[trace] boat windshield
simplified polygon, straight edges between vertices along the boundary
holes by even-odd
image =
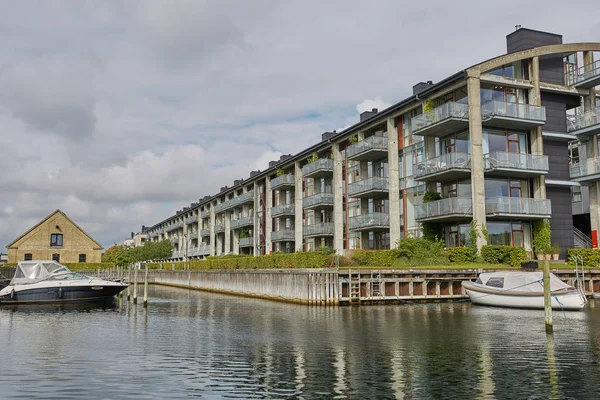
[[[65,266],[54,261],[24,261],[19,262],[13,278],[10,285],[27,284],[35,283],[49,278],[49,277],[67,273],[71,273],[71,271]]]
[[[74,272],[65,272],[67,273],[54,274],[46,279],[46,280],[51,281],[74,280],[88,279],[88,277],[84,275]]]

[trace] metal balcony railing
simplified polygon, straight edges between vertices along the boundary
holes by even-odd
[[[183,223],[184,222],[181,221],[177,222],[167,226],[165,229],[166,232],[170,232],[172,231],[183,227]]]
[[[565,75],[565,83],[570,86],[592,87],[597,85],[594,78],[600,78],[600,60],[596,60],[596,61],[590,64],[585,65],[574,70],[568,71]]]
[[[243,217],[245,218],[231,220],[230,227],[230,229],[235,229],[240,228],[246,226],[253,225],[253,217]]]
[[[488,171],[500,169],[501,170],[518,170],[535,171],[547,173],[549,169],[548,156],[544,155],[538,155],[519,153],[514,153],[503,151],[495,151],[488,154],[484,155],[485,170]]]
[[[594,112],[590,111],[579,115],[571,116],[567,116],[567,132],[575,134],[594,134],[600,132],[600,107]],[[589,129],[594,127],[597,127],[597,129]]]
[[[198,232],[188,232],[188,237],[190,240],[197,239],[198,237]]]
[[[388,137],[380,136],[371,136],[352,145],[347,148],[346,152],[348,159],[352,159],[364,153],[371,152],[375,151],[381,153],[387,152]]]
[[[205,244],[202,245],[197,248],[197,250],[196,255],[201,256],[205,256],[210,254],[210,246]]]
[[[334,223],[330,222],[323,223],[318,223],[310,225],[303,225],[303,233],[304,237],[315,236],[330,236],[334,234]]]
[[[303,198],[303,207],[306,208],[321,206],[333,206],[334,200],[334,193],[322,192]]]
[[[201,237],[206,237],[210,236],[210,230],[208,229],[204,229],[200,230],[200,233]]]
[[[489,101],[481,105],[483,123],[496,117],[503,118],[508,118],[516,120],[523,120],[536,122],[543,124],[546,120],[546,116],[545,107],[526,104],[508,102],[498,101]]]
[[[372,177],[367,179],[352,183],[348,185],[348,195],[351,197],[356,197],[362,194],[367,194],[373,192],[389,192],[389,187],[388,178],[380,177]]]
[[[224,225],[215,225],[214,228],[214,232],[215,234],[218,233],[224,232]]]
[[[197,222],[197,217],[198,216],[194,215],[193,216],[186,218],[184,222],[186,225],[191,224]]]
[[[281,230],[271,232],[271,241],[275,242],[280,241],[295,241],[295,230],[293,229],[286,228],[284,229],[279,229]]]
[[[472,217],[472,202],[471,198],[452,197],[422,204],[415,206],[415,220],[423,220],[442,219],[455,216],[456,217]]]
[[[570,177],[573,179],[588,177],[595,175],[600,174],[600,158],[592,158],[581,162],[574,164],[570,166]]]
[[[253,245],[253,237],[248,237],[244,238],[241,238],[239,241],[239,246],[242,247],[252,247]]]
[[[209,218],[210,214],[208,211],[201,211],[201,215],[200,213],[202,219]]]
[[[291,187],[295,186],[295,176],[292,174],[285,174],[287,175],[282,175],[275,178],[271,180],[271,188],[274,190],[285,187]]]
[[[333,173],[333,160],[328,158],[321,158],[323,159],[318,159],[303,166],[302,169],[302,173],[304,177],[309,177],[315,175],[319,173],[322,174],[326,174]]]
[[[229,208],[238,206],[245,203],[254,201],[254,195],[253,191],[249,191],[247,192],[242,194],[230,200],[229,201]]]
[[[452,152],[454,153],[449,153],[414,164],[414,179],[417,179],[432,175],[439,175],[445,172],[455,170],[470,170],[470,154],[459,152]]]
[[[373,213],[356,216],[349,218],[349,230],[360,230],[370,228],[389,228],[389,213],[384,213],[375,212]]]
[[[271,209],[271,215],[272,217],[276,217],[284,215],[295,215],[295,205],[293,204],[286,204],[282,205],[276,206]]]
[[[551,213],[551,201],[548,199],[541,199],[514,197],[492,197],[486,199],[486,214],[489,216],[497,216],[512,215],[545,217],[550,217]]]
[[[468,125],[468,104],[449,102],[439,106],[432,110],[416,116],[411,119],[411,123],[412,133],[419,135],[429,128],[435,125],[443,125],[446,121],[457,120],[461,120]]]

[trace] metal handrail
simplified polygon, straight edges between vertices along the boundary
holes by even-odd
[[[367,179],[366,179],[352,183],[348,185],[348,193],[350,197],[352,197],[357,194],[369,191],[374,190],[384,191],[389,190],[389,183],[388,178],[384,177],[372,177]]]
[[[323,159],[318,159],[303,166],[302,169],[302,175],[309,175],[314,172],[319,171],[317,170],[329,171],[333,172],[333,160],[329,158],[321,158]]]
[[[316,235],[319,236],[324,236],[333,235],[335,230],[334,223],[330,222],[323,223],[318,223],[310,225],[303,225],[303,236],[312,236]]]
[[[432,110],[416,116],[411,119],[411,127],[413,133],[447,119],[454,118],[468,120],[468,104],[452,102],[448,102],[437,107]]]
[[[414,164],[414,178],[418,178],[432,174],[454,169],[470,169],[470,156],[468,153],[458,152],[453,152],[420,162]]]
[[[548,199],[541,199],[517,197],[497,196],[497,197],[486,198],[486,214],[509,214],[532,215],[551,215],[551,201]]]
[[[379,150],[387,150],[388,141],[387,137],[379,136],[371,136],[367,138],[352,145],[347,148],[346,152],[348,158],[372,149]]]
[[[303,207],[309,207],[317,205],[333,205],[334,201],[334,194],[327,192],[322,192],[303,198]]]
[[[385,227],[389,226],[390,221],[388,213],[373,212],[368,214],[360,215],[349,218],[349,229],[359,229],[369,227]]]
[[[490,119],[494,117],[505,117],[545,122],[546,120],[545,106],[538,106],[527,104],[491,100],[481,105],[482,116],[483,120]]]
[[[592,126],[600,124],[600,107],[593,111],[589,111],[582,114],[576,115],[567,115],[567,132],[572,132]]]
[[[597,60],[592,63],[584,65],[576,69],[569,71],[565,73],[565,83],[570,86],[600,74],[600,60]]]
[[[600,174],[600,156],[595,158],[591,158],[581,162],[570,165],[569,171],[570,173],[570,178],[578,178],[591,175]]]
[[[501,151],[494,151],[484,156],[485,168],[487,170],[492,170],[498,168],[505,168],[527,170],[548,171],[549,167],[548,156],[544,155],[539,155]]]
[[[286,174],[277,177],[271,180],[271,189],[275,189],[280,186],[286,185],[287,186],[294,186],[295,184],[295,176],[292,174]]]
[[[464,216],[472,215],[472,199],[465,197],[453,197],[416,205],[415,209],[415,219],[422,219],[450,215],[466,215]]]

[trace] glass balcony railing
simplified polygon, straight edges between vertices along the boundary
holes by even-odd
[[[457,171],[470,172],[470,155],[466,153],[458,152],[454,153],[449,153],[414,164],[414,179],[420,179],[434,176],[438,177],[450,171]]]
[[[238,196],[216,205],[214,206],[215,213],[219,213],[234,207],[250,202],[254,202],[254,196],[253,191],[249,191]]]
[[[567,132],[577,135],[591,135],[595,134],[600,133],[600,107],[594,112],[587,112],[583,114],[572,116],[567,116]]]
[[[282,216],[287,215],[295,215],[295,208],[294,204],[286,204],[282,205],[276,206],[271,209],[271,216],[274,217]]]
[[[230,229],[237,229],[246,226],[253,225],[253,217],[249,216],[251,217],[246,217],[238,219],[232,219],[230,225]]]
[[[295,176],[292,174],[285,174],[287,175],[282,175],[275,178],[271,180],[271,188],[274,190],[286,187],[294,187],[295,185]]]
[[[166,232],[170,232],[172,231],[183,227],[183,223],[184,222],[180,221],[167,226],[165,229]]]
[[[484,155],[485,168],[486,172],[493,171],[529,171],[543,174],[547,173],[549,169],[548,156],[544,155],[538,155],[519,153],[514,153],[502,151],[495,151],[488,154]]]
[[[224,232],[224,225],[215,225],[214,228],[214,232],[215,234]]]
[[[389,187],[388,178],[380,177],[372,177],[367,179],[352,183],[348,185],[348,195],[351,197],[366,197],[372,195],[376,193],[386,193],[389,191]]]
[[[449,102],[439,106],[432,110],[412,118],[411,123],[412,133],[417,135],[428,136],[435,136],[448,133],[455,130],[468,126],[468,104]]]
[[[303,207],[308,208],[322,206],[333,206],[334,200],[334,194],[332,193],[324,192],[316,194],[303,198]]]
[[[198,237],[198,232],[188,232],[188,239],[193,240],[193,239],[197,239]]]
[[[183,258],[184,256],[184,251],[182,250],[173,250],[172,253],[172,258]]]
[[[600,179],[599,173],[600,175],[600,158],[593,158],[574,164],[570,166],[570,175],[571,179],[575,179],[579,181],[583,181],[587,179],[586,178],[595,180],[596,179]]]
[[[551,215],[551,201],[547,199],[541,199],[514,197],[492,197],[486,199],[486,212],[487,216],[506,216],[517,215],[521,217],[528,216],[542,218],[549,218]]]
[[[371,136],[348,147],[346,153],[349,160],[356,159],[360,160],[377,159],[387,156],[387,150],[388,138],[381,136]]]
[[[356,216],[349,218],[349,230],[363,230],[377,228],[389,228],[389,213],[384,213],[375,212],[373,213]]]
[[[415,219],[418,221],[423,221],[439,219],[445,219],[455,217],[472,217],[472,202],[471,198],[453,197],[421,204],[416,206],[415,207]]]
[[[197,216],[195,215],[190,217],[189,217],[185,219],[185,223],[186,225],[191,224],[197,222]]]
[[[208,211],[202,211],[201,214],[200,213],[202,219],[209,218],[210,214]]]
[[[591,88],[597,86],[600,81],[600,59],[590,64],[585,65],[576,69],[569,71],[565,74],[565,83],[570,86],[580,87],[587,88]]]
[[[197,248],[197,255],[200,256],[206,256],[210,254],[210,246],[206,244],[203,244]]]
[[[271,241],[275,242],[280,241],[295,241],[295,229],[286,228],[285,229],[281,229],[277,231],[272,231],[271,234]]]
[[[210,235],[210,230],[208,229],[202,229],[200,232],[201,237],[209,237]]]
[[[304,177],[314,177],[326,175],[331,175],[333,172],[333,160],[329,158],[321,158],[323,159],[318,159],[303,166],[302,169],[302,173]]]
[[[509,128],[528,128],[535,126],[543,125],[546,120],[546,116],[545,107],[526,104],[515,103],[499,101],[489,101],[481,105],[482,115],[482,122],[487,125],[504,127]]]
[[[318,223],[310,225],[303,225],[303,233],[304,237],[317,236],[330,236],[334,234],[334,223],[330,222],[324,223]]]

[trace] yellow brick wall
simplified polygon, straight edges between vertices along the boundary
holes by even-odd
[[[101,250],[96,243],[92,240],[60,213],[57,213],[22,238],[10,248],[8,250],[8,263],[15,263],[19,261],[23,261],[25,253],[32,253],[32,260],[51,260],[53,254],[60,254],[60,263],[75,263],[79,262],[79,254],[86,254],[86,262],[91,263],[101,262]],[[54,247],[50,247],[51,234],[63,234],[63,246],[58,248]]]

